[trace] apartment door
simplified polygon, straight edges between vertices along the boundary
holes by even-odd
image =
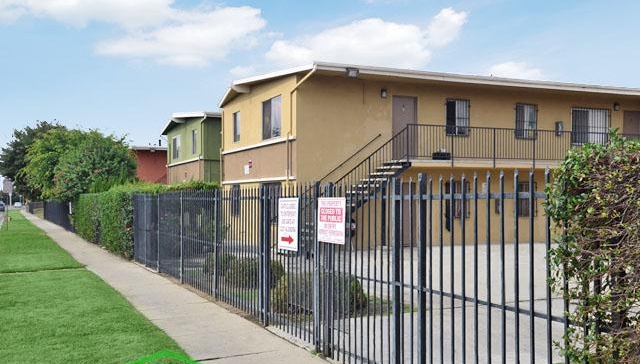
[[[411,158],[415,156],[416,146],[416,136],[417,130],[414,128],[408,128],[402,135],[398,135],[410,124],[417,124],[417,98],[409,96],[393,96],[392,113],[392,132],[394,136],[393,149],[393,159]]]
[[[640,136],[640,111],[624,111],[623,129],[622,132],[623,134]]]

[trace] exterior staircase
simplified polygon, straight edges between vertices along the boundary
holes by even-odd
[[[390,160],[377,167],[367,175],[347,187],[351,187],[346,192],[347,203],[350,207],[352,213],[368,201],[370,196],[377,192],[379,194],[391,178],[398,176],[412,165],[408,160]]]

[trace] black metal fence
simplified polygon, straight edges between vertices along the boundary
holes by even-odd
[[[534,362],[556,363],[564,360],[554,346],[555,341],[560,342],[567,325],[563,315],[567,302],[552,293],[547,283],[550,274],[546,258],[551,244],[550,220],[537,210],[546,196],[535,188],[537,181],[548,182],[549,174],[520,176],[516,173],[512,176],[475,176],[457,181],[420,175],[417,180],[390,179],[360,194],[352,193],[355,186],[317,184],[279,188],[268,186],[257,188],[199,192],[174,192],[153,196],[140,194],[134,196],[135,259],[240,309],[267,325],[271,325],[314,346],[319,352],[338,361],[375,363]],[[317,242],[318,197],[346,197],[347,214],[341,222],[345,224],[345,245]],[[297,251],[278,249],[278,200],[282,197],[299,197]]]
[[[70,216],[71,212],[70,209],[70,205],[68,202],[64,202],[51,200],[51,201],[43,201],[44,218],[49,221],[58,225],[69,231],[74,231],[73,223]]]

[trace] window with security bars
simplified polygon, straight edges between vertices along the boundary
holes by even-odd
[[[462,99],[448,99],[446,102],[446,131],[447,135],[462,135],[464,136],[469,134],[470,116],[470,101]]]
[[[462,214],[462,199],[454,199],[454,203],[453,214],[454,218],[461,218]],[[454,194],[461,194],[463,190],[462,189],[462,181],[454,181]],[[470,218],[469,199],[464,199],[465,218]],[[445,200],[445,216],[449,216],[451,212],[450,203],[450,197]],[[451,191],[451,186],[450,182],[445,182],[445,189],[444,193],[448,195]],[[468,181],[465,181],[465,188],[464,190],[466,194],[470,193],[470,185]]]
[[[241,197],[240,190],[240,185],[237,184],[232,186],[230,191],[231,207],[231,214],[234,216],[239,216],[240,214]]]
[[[515,122],[516,128],[515,132],[516,138],[529,139],[535,139],[537,136],[536,129],[537,131],[537,105],[532,104],[517,103],[515,110]]]
[[[573,144],[580,145],[586,143],[595,143],[602,144],[607,143],[610,120],[610,111],[607,109],[599,109],[575,107],[572,110],[572,125],[571,140]]]
[[[518,217],[530,217],[530,203],[531,201],[529,197],[519,197],[517,201],[518,207]],[[537,190],[537,185],[534,181],[533,186],[533,191],[530,191],[530,182],[518,182],[518,192],[533,193]],[[533,205],[533,216],[537,215],[535,199]]]
[[[517,197],[518,217],[529,217],[530,209],[530,197]],[[537,189],[537,183],[533,181],[533,191],[530,190],[530,185],[528,181],[523,182],[518,182],[518,193],[534,193]],[[500,214],[501,210],[500,205],[500,199],[495,199],[495,213]],[[537,205],[534,198],[533,207],[533,216],[537,216]]]
[[[270,204],[269,209],[272,223],[278,222],[276,218],[278,210],[278,198],[281,197],[281,182],[274,182],[272,183],[263,183],[262,185],[267,191],[264,192],[268,193]]]

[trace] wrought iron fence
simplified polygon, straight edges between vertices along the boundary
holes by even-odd
[[[60,226],[69,231],[74,231],[74,228],[71,217],[70,204],[71,203],[51,200],[43,202],[44,218],[47,220]]]
[[[271,186],[237,190],[165,193],[159,196],[135,195],[135,259],[236,307],[256,318],[312,345],[324,355],[343,362],[391,363],[410,362],[539,362],[554,363],[565,360],[554,347],[553,341],[561,341],[567,325],[563,315],[567,303],[560,297],[553,295],[547,283],[550,273],[546,258],[552,243],[549,219],[539,210],[546,194],[535,187],[549,181],[549,174],[536,175],[532,172],[526,176],[475,176],[457,181],[420,175],[417,180],[390,179],[361,194],[350,193],[356,186],[345,184],[313,184],[278,188]],[[320,196],[346,197],[345,245],[336,245],[317,241],[317,204]],[[278,198],[299,197],[297,251],[278,249]]]

